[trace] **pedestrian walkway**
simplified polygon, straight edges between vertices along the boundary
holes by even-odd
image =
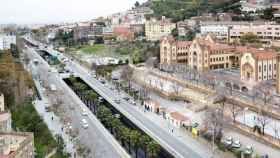
[[[48,112],[46,111],[46,107],[50,104],[47,98],[43,94],[41,89],[42,89],[37,81],[35,81],[35,83],[39,90],[39,92],[42,98],[42,100],[35,100],[34,102],[34,106],[36,110],[43,119],[44,121],[47,125],[53,136],[54,138],[57,134],[60,135],[62,137],[66,146],[65,147],[65,152],[70,153],[72,158],[73,156],[74,158],[74,153],[76,153],[76,151],[73,142],[71,141],[71,137],[65,133],[64,125],[61,123],[59,117],[58,117],[52,112]]]

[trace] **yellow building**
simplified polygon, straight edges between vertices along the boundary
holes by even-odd
[[[235,52],[235,47],[231,46],[225,44],[217,43],[211,35],[208,35],[205,37],[196,38],[192,41],[176,41],[171,37],[165,37],[161,40],[160,53],[160,64],[176,64],[181,63],[185,64],[191,68],[199,71],[203,71],[213,69],[219,69],[237,67],[239,66],[239,54]]]
[[[145,35],[147,40],[154,41],[160,40],[163,36],[166,36],[171,34],[172,30],[176,28],[176,24],[171,22],[169,19],[165,19],[163,16],[161,20],[152,19],[146,22],[145,25]]]
[[[277,55],[278,53],[272,50],[259,49],[253,48],[243,48],[242,52],[243,52],[241,59],[241,66],[240,71],[241,79],[246,81],[257,82],[267,80],[276,79],[277,75]]]

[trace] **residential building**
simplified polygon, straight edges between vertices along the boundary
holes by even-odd
[[[271,6],[270,0],[246,0],[248,1],[243,1],[241,4],[242,7],[241,8],[242,11],[251,12],[256,12],[258,10],[262,10],[268,8],[272,7]]]
[[[4,98],[4,93],[3,95],[0,91],[0,132],[10,132],[12,130],[11,125],[12,120],[11,119],[11,114],[9,112],[5,111]]]
[[[146,22],[145,25],[145,35],[147,40],[154,41],[160,40],[163,37],[171,34],[172,30],[176,28],[176,24],[171,22],[170,20],[165,18],[163,16],[161,20],[152,19]]]
[[[4,34],[0,34],[0,50],[7,50],[11,48],[11,44],[16,44],[16,36],[13,34],[8,33],[8,34],[6,33]]]
[[[0,114],[0,132],[10,132],[12,131],[11,122],[12,124],[11,115],[9,112],[1,111]]]
[[[279,25],[268,23],[261,25],[253,25],[255,24],[247,25],[234,25],[230,30],[230,41],[232,42],[235,40],[239,40],[241,36],[242,36],[247,33],[252,33],[258,36],[258,37],[261,41],[269,43],[275,40],[280,40],[280,25]]]
[[[33,158],[35,157],[34,152],[34,138],[32,133],[12,132],[0,132],[0,157],[3,158]]]
[[[4,111],[5,110],[4,99],[4,94],[0,92],[0,111]]]
[[[202,25],[200,28],[201,34],[204,35],[211,34],[215,35],[218,39],[225,40],[227,40],[229,35],[229,28],[228,26],[220,25]]]
[[[243,52],[241,59],[241,64],[240,71],[241,79],[247,81],[252,82],[256,82],[275,79],[277,78],[277,59],[278,53],[272,50],[264,49],[248,48],[244,47],[239,51]]]
[[[118,41],[133,41],[135,37],[134,34],[133,30],[129,27],[123,26],[117,26],[119,27],[114,27],[114,31],[113,31],[115,36],[116,36]]]
[[[277,70],[276,75],[277,73],[276,78],[277,76],[276,81],[276,91],[279,95],[280,93],[280,55],[278,55],[277,58]]]

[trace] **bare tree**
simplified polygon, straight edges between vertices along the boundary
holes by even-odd
[[[131,66],[125,65],[127,66],[124,66],[122,70],[121,77],[123,80],[128,81],[128,89],[130,92],[131,87],[131,83],[133,74],[133,68],[129,67]]]
[[[175,94],[178,96],[180,91],[180,85],[176,83],[173,83],[172,86],[172,88]]]
[[[256,120],[257,118],[257,123],[261,126],[262,130],[262,134],[264,135],[265,133],[265,129],[268,124],[269,124],[270,120],[269,116],[262,110],[260,110],[260,112],[258,114]]]
[[[230,104],[229,107],[233,121],[234,124],[236,122],[236,118],[239,113],[241,112],[241,108],[236,104],[233,102],[228,103]]]
[[[223,128],[224,124],[224,120],[221,116],[221,113],[219,109],[212,108],[208,108],[205,114],[204,126],[205,124],[206,129],[210,130],[212,134],[212,139],[213,153],[214,155],[215,147],[215,143],[216,141],[220,141],[222,137]]]
[[[161,91],[163,91],[164,86],[164,82],[161,80],[160,79],[159,84]]]

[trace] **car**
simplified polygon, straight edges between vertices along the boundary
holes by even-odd
[[[120,102],[120,99],[115,99],[114,102],[118,104],[120,104],[121,100]]]
[[[244,150],[244,154],[249,155],[251,155],[253,153],[253,149],[252,146],[246,146],[246,148]]]
[[[89,125],[88,124],[86,120],[87,119],[82,119],[81,122],[82,127],[85,129],[87,129]]]
[[[241,144],[239,140],[235,140],[234,142],[233,140],[232,147],[235,148],[240,148],[241,146]]]
[[[82,114],[83,116],[87,116],[88,115],[86,111],[86,109],[82,109]]]
[[[133,99],[131,102],[131,104],[136,105],[136,103]]]
[[[231,146],[233,143],[233,138],[232,137],[228,137],[224,139],[223,138],[222,143],[227,147],[231,147]]]
[[[124,96],[123,99],[127,101],[129,101],[130,98],[126,96]]]

